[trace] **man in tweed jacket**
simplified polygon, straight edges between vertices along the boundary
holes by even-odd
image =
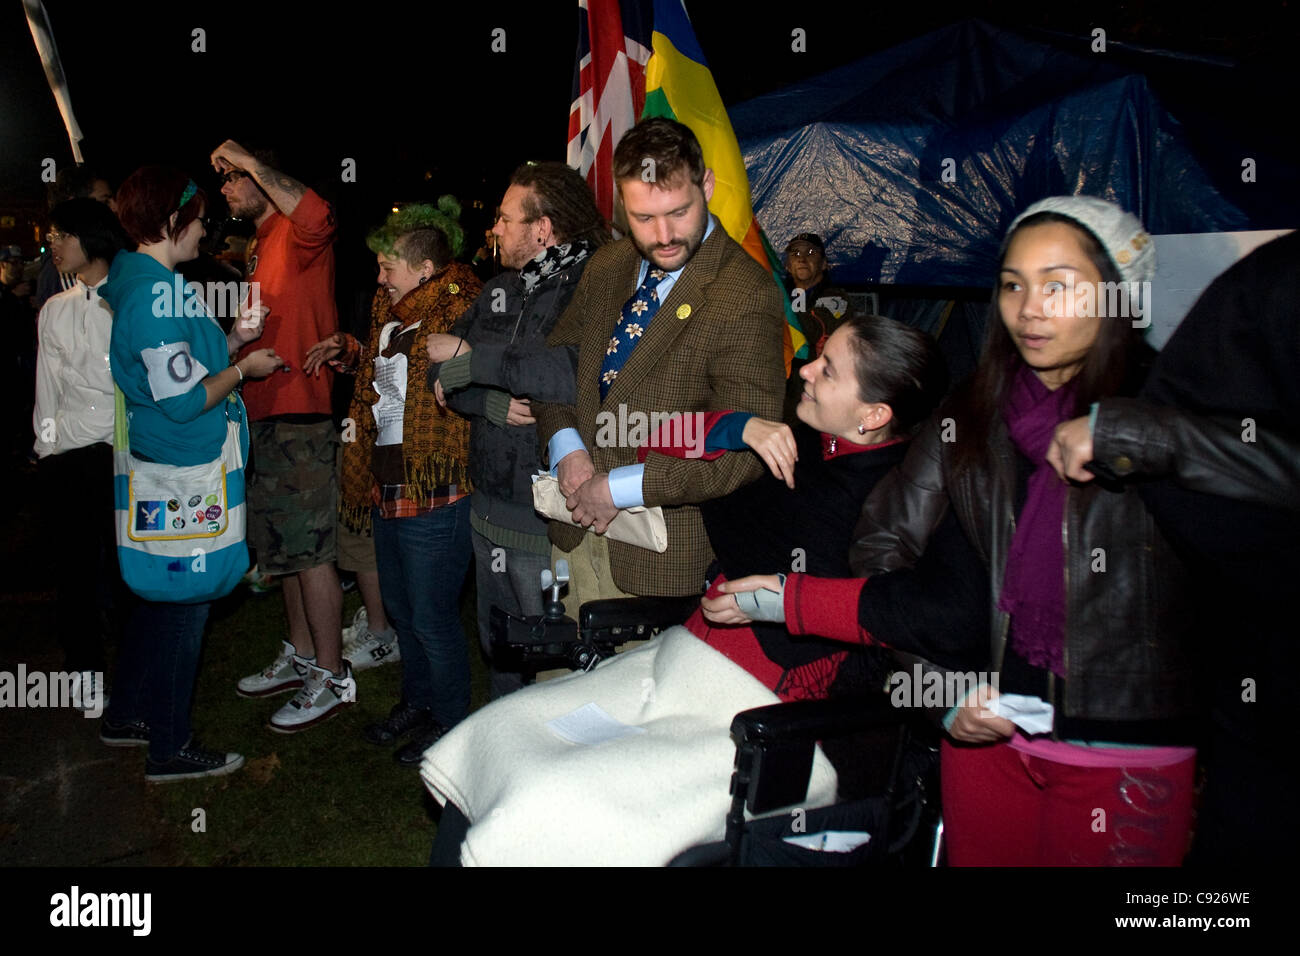
[[[626,134],[615,151],[614,168],[631,235],[594,253],[571,302],[547,341],[550,346],[576,346],[576,406],[537,405],[538,431],[575,519],[590,531],[551,521],[549,535],[556,548],[594,566],[603,587],[570,594],[569,611],[575,614],[581,601],[624,593],[640,595],[700,594],[712,555],[697,503],[727,494],[759,476],[763,467],[756,455],[732,454],[708,461],[649,453],[643,465],[637,464],[637,446],[646,440],[631,429],[601,427],[615,422],[652,420],[667,413],[741,409],[772,420],[780,418],[784,381],[782,358],[783,304],[774,280],[710,216],[706,205],[713,192],[713,172],[705,168],[699,143],[688,128],[668,119],[648,119]],[[662,505],[669,546],[663,554],[599,537],[620,508]],[[657,308],[642,332],[623,315],[655,271]],[[609,365],[620,334],[632,347],[619,368]],[[608,395],[601,397],[602,377],[608,384]]]

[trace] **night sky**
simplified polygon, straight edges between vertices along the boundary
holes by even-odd
[[[351,16],[300,12],[307,5],[270,2],[88,4],[46,0],[88,160],[115,184],[139,164],[161,161],[190,171],[215,197],[217,184],[206,157],[226,137],[277,147],[285,169],[338,203],[342,227],[362,229],[383,217],[390,205],[455,192],[468,206],[478,198],[490,213],[513,166],[526,159],[563,159],[576,44],[577,1],[350,4]],[[1086,35],[1092,23],[1103,23],[1114,41],[1178,50],[1222,62],[1241,62],[1241,69],[1208,68],[1209,75],[1273,69],[1280,78],[1291,55],[1277,55],[1294,37],[1287,3],[1266,4],[1264,13],[1222,24],[1172,14],[1176,6],[1138,3],[1049,9],[1043,4],[901,4],[889,20],[878,5],[694,2],[687,5],[725,102],[735,103],[971,15],[980,15],[1006,26]],[[18,1],[0,3],[0,198],[42,200],[41,159],[71,162],[70,147]],[[1201,110],[1222,84],[1201,74],[1167,77],[1161,96],[1177,116],[1180,95]],[[1242,123],[1257,110],[1267,135],[1282,137],[1291,121],[1253,98],[1232,94],[1222,105],[1224,124]],[[356,159],[357,183],[340,183],[342,159]],[[807,30],[807,53],[791,52],[792,28]],[[491,52],[492,30],[505,29],[506,53]],[[205,30],[206,53],[192,51],[194,28]]]

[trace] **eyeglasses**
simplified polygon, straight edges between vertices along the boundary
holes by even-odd
[[[231,169],[219,177],[223,185],[232,183],[244,178],[248,177],[248,173],[242,170],[236,169]]]
[[[55,229],[48,230],[46,237],[46,243],[51,244],[61,242],[68,238],[69,234],[63,233]]]
[[[806,249],[792,250],[788,253],[789,258],[794,259],[813,259],[821,256],[821,252],[813,248]]]

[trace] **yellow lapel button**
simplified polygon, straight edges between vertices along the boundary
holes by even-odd
[[[450,294],[456,294],[461,290],[458,284],[454,282],[448,284],[447,289]]]
[[[689,317],[692,310],[690,304],[681,304],[676,311],[676,315],[679,320],[683,320]]]

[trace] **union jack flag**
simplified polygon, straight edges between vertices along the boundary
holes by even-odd
[[[616,190],[612,172],[612,153],[619,139],[640,118],[645,102],[645,67],[652,54],[651,37],[654,19],[653,4],[629,0],[579,0],[578,45],[568,131],[567,162],[587,179],[602,214],[611,224],[615,220]]]

